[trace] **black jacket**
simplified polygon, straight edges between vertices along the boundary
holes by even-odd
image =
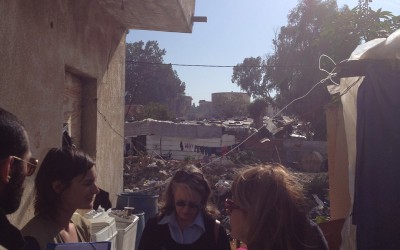
[[[10,223],[4,212],[0,209],[0,245],[4,247],[9,250],[18,250],[23,249],[24,245],[24,240],[19,230],[14,226]]]
[[[170,233],[169,229],[168,224],[158,224],[161,218],[157,217],[148,220],[145,227],[142,235],[140,241],[138,250],[230,250],[229,238],[226,234],[225,229],[221,226],[219,226],[218,233],[218,242],[216,242],[215,235],[215,220],[209,216],[205,215],[204,217],[205,233],[196,241],[191,244],[180,244],[174,241]]]

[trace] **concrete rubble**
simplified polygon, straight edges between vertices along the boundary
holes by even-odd
[[[161,196],[168,182],[175,172],[187,164],[193,164],[201,168],[205,175],[212,189],[212,195],[211,199],[220,211],[222,215],[221,220],[227,220],[223,207],[224,199],[228,197],[232,181],[236,173],[240,172],[246,165],[235,164],[226,160],[222,162],[216,161],[211,163],[203,164],[200,162],[190,162],[174,160],[170,160],[166,161],[145,155],[133,156],[125,157],[124,176],[124,192],[139,192],[145,194],[157,194]],[[307,173],[289,169],[297,178],[300,183],[304,186],[311,182],[316,176],[325,175],[328,173]],[[315,203],[313,206],[319,205]]]

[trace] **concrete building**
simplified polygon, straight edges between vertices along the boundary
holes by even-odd
[[[182,96],[178,98],[176,99],[178,100],[171,100],[171,101],[168,106],[169,106],[169,109],[175,117],[185,117],[189,112],[191,108],[192,100],[193,98],[190,96]]]
[[[170,0],[148,0],[144,1],[136,0],[123,1],[109,0],[62,0],[58,1],[46,0],[27,1],[21,0],[6,0],[1,2],[0,9],[1,20],[0,25],[0,106],[14,113],[25,123],[30,139],[32,155],[42,160],[49,148],[61,146],[63,124],[67,124],[68,131],[78,146],[95,158],[98,175],[98,185],[109,192],[113,205],[123,186],[124,107],[125,77],[125,39],[127,29],[136,29],[192,33],[195,0],[178,1]],[[21,228],[33,215],[33,177],[27,178],[25,193],[19,210],[11,216],[11,221]]]
[[[198,119],[207,119],[212,117],[212,102],[203,100],[201,100],[199,101],[199,105],[200,106],[196,107],[195,118]]]

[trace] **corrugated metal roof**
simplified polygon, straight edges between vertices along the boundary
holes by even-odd
[[[197,138],[210,138],[221,137],[223,133],[223,126],[214,125],[186,124],[175,123],[166,121],[160,121],[149,119],[144,120],[135,122],[125,123],[125,137],[134,137],[140,135],[156,135],[174,137]]]

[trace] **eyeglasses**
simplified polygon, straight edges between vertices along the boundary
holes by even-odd
[[[176,202],[175,201],[175,206],[183,207],[187,206],[192,209],[200,209],[201,207],[201,205],[200,204],[196,204],[192,202],[188,201],[180,200]]]
[[[28,162],[16,156],[10,156],[15,159],[23,162],[27,164],[27,171],[26,176],[30,176],[33,175],[38,165],[38,160],[36,159],[31,157]]]
[[[234,203],[234,201],[230,199],[226,199],[225,202],[225,210],[228,215],[232,213],[232,210],[236,209],[240,209],[244,210],[241,207]]]
[[[189,173],[183,170],[180,170],[176,172],[173,178],[173,181],[178,182],[184,182],[190,179],[191,180],[195,183],[197,184],[204,183],[205,181],[204,176],[200,173],[197,172]]]

